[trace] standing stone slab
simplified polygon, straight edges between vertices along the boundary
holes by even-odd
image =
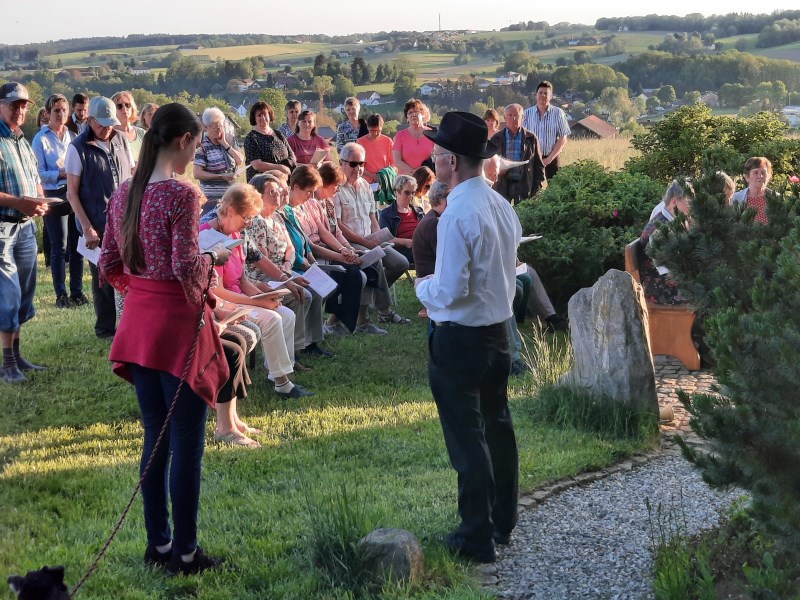
[[[612,269],[600,278],[593,287],[580,290],[569,300],[568,307],[571,336],[575,358],[573,368],[561,381],[597,397],[606,397],[638,412],[659,415],[653,363],[649,348],[647,314],[644,296],[641,288],[628,273]]]
[[[423,551],[420,543],[414,534],[406,530],[395,528],[381,528],[371,532],[359,541],[358,547],[363,553],[365,566],[371,574],[374,582],[381,584],[387,581],[398,581],[402,580],[410,582],[416,581],[422,572],[423,558]]]

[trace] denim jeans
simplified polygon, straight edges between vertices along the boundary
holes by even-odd
[[[66,261],[69,261],[70,285],[70,295],[74,297],[82,294],[83,290],[82,281],[84,265],[83,257],[77,250],[77,242],[80,235],[76,226],[74,213],[70,211],[66,215],[54,214],[49,214],[42,218],[50,240],[50,263],[54,289],[57,297],[67,295],[65,283],[66,277]],[[60,197],[49,191],[45,195]]]
[[[141,489],[148,545],[165,545],[172,539],[174,553],[189,554],[197,548],[197,519],[199,504],[201,472],[201,460],[204,452],[207,405],[188,386],[184,385],[164,437]],[[179,379],[167,372],[131,365],[144,431],[144,443],[140,468],[141,474],[150,457],[179,383]],[[167,489],[171,500],[174,531],[171,537],[167,500]]]
[[[36,257],[37,253],[36,226],[32,219],[22,223],[12,223],[0,221],[0,331],[10,333],[18,331],[23,323],[33,318],[35,311],[33,304],[36,285]]]

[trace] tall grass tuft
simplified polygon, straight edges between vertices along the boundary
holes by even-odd
[[[358,542],[378,525],[380,517],[367,497],[349,490],[345,482],[338,489],[320,499],[311,498],[308,487],[305,491],[309,529],[309,541],[312,560],[315,566],[319,568],[329,585],[361,595],[370,581],[369,574],[365,568],[365,556],[358,546]]]
[[[616,438],[634,438],[644,440],[655,440],[658,432],[656,415],[637,413],[621,403],[604,398],[594,397],[563,382],[563,376],[569,371],[573,362],[572,347],[568,337],[549,335],[539,328],[534,327],[530,344],[524,343],[523,357],[532,374],[533,392],[537,397],[531,405],[531,416],[536,420],[553,424],[561,428],[570,428]]]
[[[701,547],[694,549],[690,546],[682,492],[680,489],[679,504],[671,503],[666,509],[660,502],[655,509],[647,498],[646,503],[650,532],[651,550],[654,561],[654,589],[657,600],[683,600],[687,598],[696,598],[700,600],[714,600],[716,596],[708,549]]]

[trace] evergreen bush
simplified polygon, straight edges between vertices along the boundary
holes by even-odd
[[[557,303],[563,303],[579,289],[590,286],[610,268],[624,269],[624,246],[640,235],[652,209],[660,200],[664,192],[664,186],[644,175],[621,172],[610,172],[594,161],[582,161],[562,168],[543,193],[516,206],[525,234],[542,233],[544,238],[520,246],[519,257],[534,266],[542,279],[552,299]]]
[[[769,224],[754,223],[755,209],[728,208],[713,175],[699,181],[691,211],[693,227],[687,230],[679,219],[662,228],[663,235],[653,239],[652,250],[657,261],[664,264],[701,313],[707,341],[716,359],[716,375],[720,384],[719,393],[680,397],[690,413],[693,431],[711,443],[707,451],[684,446],[684,454],[701,469],[705,480],[714,486],[737,485],[751,492],[753,514],[787,551],[797,552],[800,547],[800,373],[800,221],[797,215],[796,196],[767,195]]]

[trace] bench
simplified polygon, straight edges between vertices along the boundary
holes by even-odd
[[[692,327],[695,320],[695,313],[682,306],[662,305],[646,302],[648,314],[649,332],[651,354],[673,356],[682,362],[688,370],[692,371],[700,369],[700,358],[691,336]],[[639,248],[640,240],[638,239],[626,245],[625,252],[625,271],[630,273],[636,282],[641,284],[639,268]]]

